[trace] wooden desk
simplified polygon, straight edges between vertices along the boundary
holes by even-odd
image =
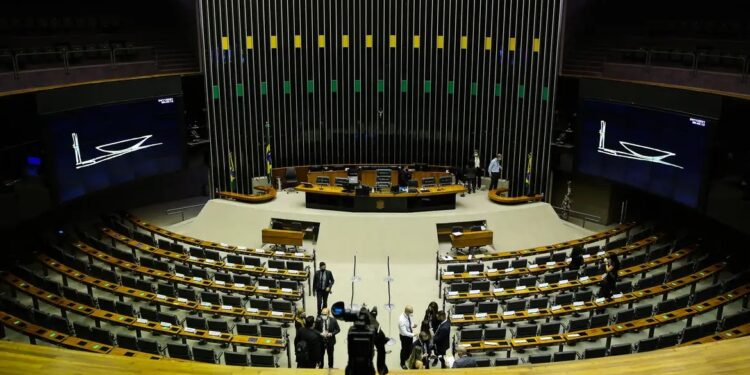
[[[273,187],[269,186],[258,186],[253,188],[262,192],[259,194],[244,194],[226,191],[221,191],[216,195],[220,198],[226,199],[233,200],[245,203],[263,203],[268,202],[272,200],[276,197],[276,191]]]
[[[155,234],[194,246],[243,255],[290,260],[307,261],[313,261],[313,255],[302,252],[292,253],[262,249],[255,249],[203,240],[198,239],[173,232],[149,223],[130,214],[126,214],[124,217],[134,225],[151,233]]]
[[[500,189],[496,190],[488,190],[488,198],[493,202],[505,205],[512,205],[535,202],[542,201],[544,195],[538,194],[531,196],[527,196],[525,195],[513,197],[508,197],[501,195],[503,193],[507,191],[507,189]]]
[[[311,208],[358,212],[411,212],[455,209],[456,194],[465,193],[465,187],[458,185],[453,185],[428,188],[424,191],[412,193],[371,192],[368,196],[358,196],[353,192],[344,192],[342,187],[334,186],[323,186],[311,184],[307,186],[299,185],[295,189],[306,194],[306,207]]]
[[[451,243],[452,247],[456,248],[475,247],[479,247],[493,244],[493,232],[490,230],[483,230],[481,231],[472,231],[464,232],[460,235],[450,234]]]
[[[305,232],[300,231],[286,230],[282,230],[267,228],[262,229],[262,242],[265,244],[286,245],[291,246],[302,246]]]
[[[583,245],[607,239],[612,236],[625,232],[626,233],[636,225],[633,221],[632,223],[621,224],[601,232],[578,239],[545,246],[509,251],[500,251],[488,254],[464,255],[444,255],[438,257],[438,263],[462,263],[474,261],[492,261],[509,258],[524,257],[547,253],[551,253],[555,251]]]

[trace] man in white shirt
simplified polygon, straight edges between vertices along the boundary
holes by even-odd
[[[489,189],[497,189],[498,180],[500,177],[500,173],[502,170],[502,154],[498,153],[496,157],[491,161],[488,170],[489,174],[490,172],[491,182]]]
[[[399,316],[399,334],[401,343],[400,360],[401,369],[406,369],[405,363],[411,353],[415,336],[414,329],[417,328],[417,324],[412,322],[413,308],[411,305],[406,305],[404,311],[404,313]]]

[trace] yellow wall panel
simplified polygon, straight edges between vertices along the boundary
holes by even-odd
[[[489,51],[490,50],[492,49],[492,37],[485,37],[484,46],[485,50]]]
[[[397,36],[392,34],[389,37],[389,47],[392,48],[396,48],[397,46]]]
[[[272,49],[276,49],[278,44],[277,37],[276,35],[271,35],[270,38],[270,46]]]
[[[369,34],[365,36],[365,44],[366,48],[372,48],[373,46],[373,36]]]
[[[318,47],[320,48],[324,48],[326,44],[326,42],[325,35],[319,35],[318,38]]]
[[[515,51],[516,49],[516,39],[515,37],[511,37],[509,38],[508,49],[510,51]]]
[[[416,48],[420,48],[420,36],[418,35],[414,35],[413,38],[413,47]]]
[[[246,36],[246,48],[249,49],[253,49],[253,37],[251,36]]]
[[[442,49],[444,46],[444,36],[442,35],[438,35],[436,39],[436,46],[438,49]]]
[[[539,52],[540,50],[540,39],[538,38],[534,38],[533,41],[533,52]]]
[[[294,38],[294,47],[300,49],[298,48],[302,48],[302,40],[301,35],[295,35]]]
[[[223,50],[228,50],[229,48],[229,40],[227,36],[222,36],[221,39],[221,45]]]
[[[349,35],[345,34],[342,35],[341,44],[343,48],[348,48],[349,46]]]

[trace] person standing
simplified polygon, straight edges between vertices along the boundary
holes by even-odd
[[[329,294],[334,283],[334,279],[331,271],[327,270],[325,262],[320,262],[319,269],[315,274],[313,282],[313,290],[317,299],[317,315],[320,315],[323,308],[327,307],[327,302]]]
[[[420,331],[424,331],[429,333],[432,335],[440,322],[437,317],[438,306],[435,301],[430,302],[426,311],[425,312],[424,318],[421,324]]]
[[[390,339],[386,336],[380,327],[379,327],[378,331],[375,336],[374,345],[377,351],[376,362],[376,367],[378,375],[384,375],[389,373],[388,367],[385,362],[386,356],[390,351],[385,348]],[[374,307],[371,311],[373,317],[377,319],[377,315],[378,311]]]
[[[605,268],[605,274],[603,278],[602,285],[599,291],[599,297],[610,298],[615,290],[618,277],[618,273],[620,266],[619,260],[615,254],[611,254],[604,260]]]
[[[441,364],[441,368],[446,368],[445,358],[444,357],[450,345],[450,323],[445,312],[441,310],[437,314],[437,318],[441,321],[436,328],[433,340],[435,347],[435,351]]]
[[[334,317],[330,316],[328,308],[323,308],[322,313],[318,318],[315,325],[315,329],[320,332],[323,338],[324,348],[326,350],[321,350],[320,364],[320,368],[323,368],[323,360],[326,352],[328,356],[328,368],[333,368],[333,360],[334,347],[336,343],[336,336],[340,331],[337,321]]]
[[[490,185],[489,190],[497,189],[498,181],[500,177],[500,174],[502,170],[502,154],[498,153],[495,158],[491,160],[488,169],[489,174],[490,172],[491,181]]]
[[[294,342],[295,346],[295,358],[298,368],[315,368],[321,358],[322,346],[322,336],[313,329],[315,322],[315,318],[311,316],[305,317],[305,325],[297,331]]]
[[[470,194],[476,191],[476,181],[477,180],[476,169],[471,160],[466,163],[466,164],[463,170],[463,180],[466,185],[467,191]]]
[[[470,161],[474,169],[475,180],[474,181],[475,190],[481,190],[481,178],[483,175],[483,173],[479,152],[476,148],[473,153],[472,158]]]
[[[411,305],[406,305],[403,313],[399,318],[399,334],[401,343],[400,360],[401,369],[406,369],[405,363],[411,354],[414,340],[414,330],[418,325],[412,322],[413,308]]]

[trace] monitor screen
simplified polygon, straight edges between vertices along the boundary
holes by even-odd
[[[182,122],[182,97],[176,96],[153,98],[135,101],[94,106],[44,115],[43,119],[49,132],[48,149],[52,155],[53,170],[59,201],[64,202],[103,189],[141,178],[174,171],[182,167],[183,159]]]
[[[702,185],[708,133],[711,126],[711,120],[681,113],[658,110],[611,102],[584,100],[581,109],[581,121],[578,133],[578,170],[583,173],[603,177],[653,193],[691,207],[696,207],[699,203]]]

